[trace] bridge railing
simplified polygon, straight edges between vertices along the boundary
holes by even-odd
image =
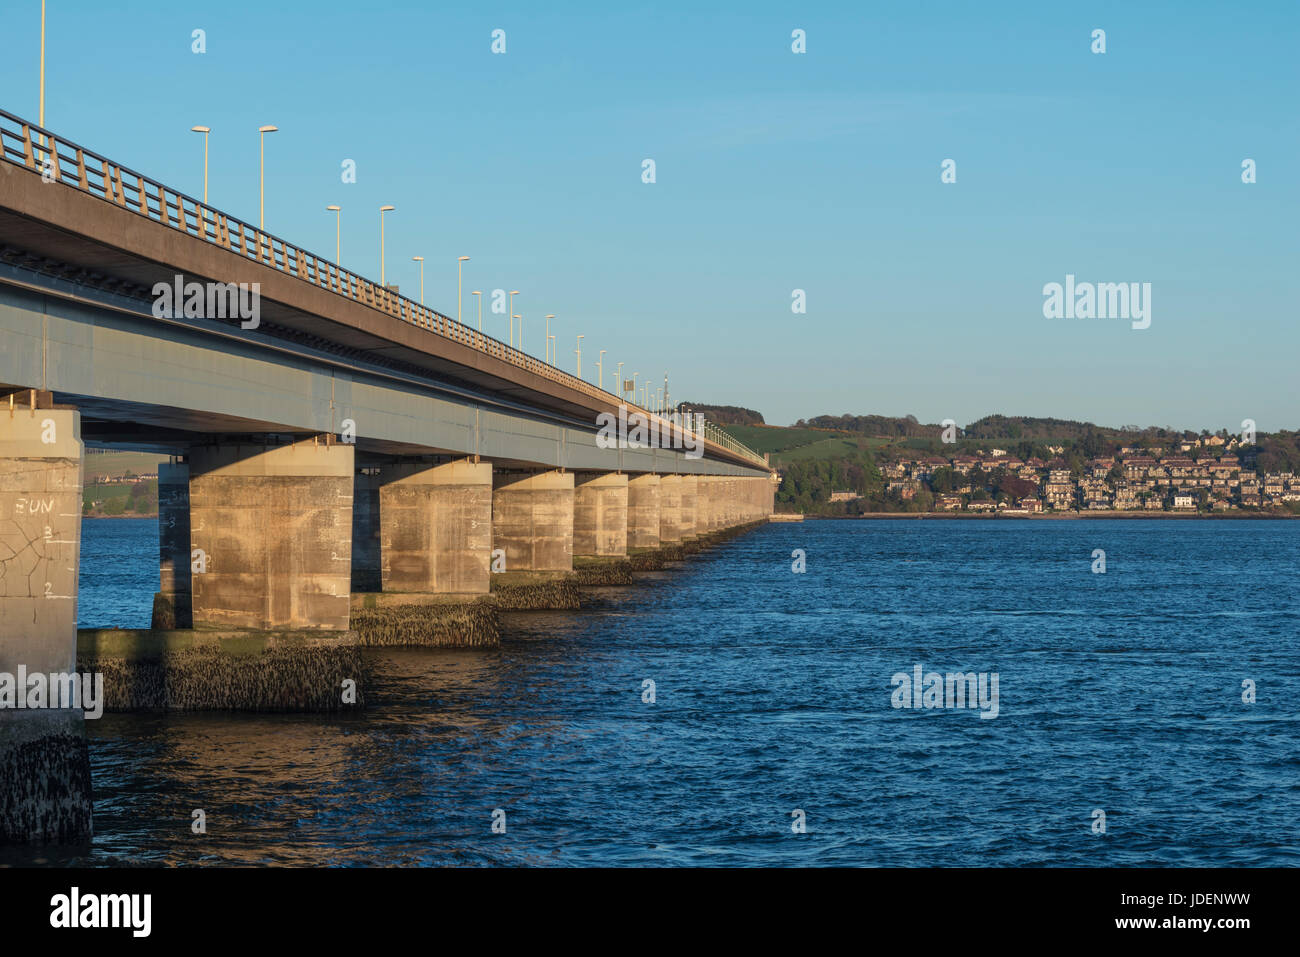
[[[68,186],[341,296],[370,307],[595,398],[626,400],[568,373],[331,262],[104,157],[0,109],[0,158],[41,175],[48,182]],[[758,465],[767,465],[761,456],[711,426],[700,432],[702,438]],[[668,429],[671,425],[651,411],[629,405]]]

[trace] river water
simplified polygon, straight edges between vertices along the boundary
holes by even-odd
[[[374,655],[379,678],[364,716],[109,715],[88,724],[96,800],[94,845],[77,863],[369,865],[1295,865],[1300,862],[1300,754],[1296,747],[1300,680],[1300,521],[1030,521],[845,520],[767,525],[635,586],[594,590],[592,605],[577,612],[510,615],[502,647],[488,651],[389,651]],[[80,610],[83,626],[146,627],[157,579],[155,523],[136,519],[85,522]],[[894,674],[911,674],[934,671],[998,675],[998,709],[894,708]],[[195,809],[205,813],[207,834],[190,830]],[[803,549],[807,571],[792,572],[794,550]],[[1094,573],[1094,549],[1105,550],[1106,572]],[[1254,682],[1256,701],[1242,701],[1246,680]]]

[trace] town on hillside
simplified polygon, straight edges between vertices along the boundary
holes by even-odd
[[[931,494],[933,511],[1032,514],[1050,511],[1228,512],[1243,509],[1282,509],[1300,501],[1300,480],[1293,471],[1257,472],[1253,446],[1244,446],[1237,438],[1212,435],[1160,448],[1125,446],[1116,455],[1098,456],[1071,465],[1061,456],[1065,449],[1056,445],[1047,449],[1059,457],[1021,459],[999,448],[948,457],[926,453],[902,456],[879,466],[887,495],[909,503],[920,493]],[[852,502],[863,497],[851,491],[833,491],[830,502]]]

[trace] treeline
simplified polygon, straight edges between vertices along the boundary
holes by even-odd
[[[1252,455],[1247,454],[1242,456],[1248,462],[1252,460],[1259,469],[1265,472],[1287,472],[1300,473],[1300,431],[1283,431],[1275,433],[1258,435]]]
[[[793,427],[839,430],[871,436],[904,438],[917,437],[939,437],[942,431],[941,425],[923,425],[912,415],[897,417],[874,415],[845,415],[836,416],[830,415],[820,415],[807,420],[799,419]]]
[[[849,491],[862,495],[880,494],[883,484],[882,478],[869,452],[860,450],[848,456],[831,459],[808,459],[788,463],[781,468],[782,482],[776,493],[775,502],[778,511],[836,515],[849,514],[846,510],[848,503],[831,503],[829,499],[832,491]]]
[[[761,425],[765,424],[762,414],[754,410],[740,407],[689,402],[683,402],[676,405],[676,411],[702,412],[707,420],[719,425]]]

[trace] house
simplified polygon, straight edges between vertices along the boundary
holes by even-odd
[[[1186,494],[1175,494],[1173,500],[1173,508],[1176,510],[1193,510],[1196,506],[1195,499],[1192,495]]]

